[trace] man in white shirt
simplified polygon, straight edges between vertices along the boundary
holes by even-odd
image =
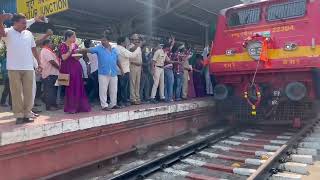
[[[87,80],[89,76],[89,72],[90,68],[89,70],[87,63],[83,58],[82,56],[79,60],[80,63],[82,67],[83,72],[82,77],[84,79],[85,85],[87,82]]]
[[[86,59],[86,61],[82,56],[79,60],[80,63],[82,68],[82,76],[83,82],[87,96],[89,93],[88,83],[90,72],[90,67],[88,63],[90,62]]]
[[[39,115],[35,113],[38,113],[42,111],[40,110],[35,108],[34,106],[37,106],[35,102],[36,98],[36,95],[38,98],[41,94],[41,84],[42,86],[41,79],[41,74],[37,72],[38,73],[34,72],[34,76],[33,93],[33,106],[32,111],[33,117],[38,117]],[[37,17],[27,20],[27,28],[28,30],[31,26],[32,25],[37,22],[46,22],[46,24],[48,20],[46,17],[42,16],[37,16]],[[37,47],[42,45],[43,41],[45,40],[52,35],[53,35],[53,31],[50,29],[48,29],[46,33],[42,36],[38,38],[35,42]],[[36,69],[38,68],[38,64],[35,58],[34,59],[34,69]]]
[[[135,52],[131,52],[125,48],[126,46],[126,38],[124,37],[119,37],[117,41],[117,47],[116,47],[118,54],[118,59],[120,71],[119,82],[120,88],[120,98],[119,102],[120,106],[127,106],[131,103],[128,102],[129,97],[128,90],[129,86],[130,70],[130,58],[137,58],[141,52],[141,48],[137,45],[136,45],[131,49]],[[130,91],[132,90],[131,88]]]
[[[88,97],[90,101],[90,102],[94,102],[95,100],[99,100],[99,92],[98,73],[98,58],[96,54],[87,53],[84,57],[86,59],[90,73],[89,74],[87,85]],[[84,42],[84,46],[89,49],[90,47],[94,47],[94,45],[90,39],[86,39]]]
[[[40,67],[41,65],[36,48],[36,44],[33,36],[30,31],[26,30],[27,26],[27,21],[25,16],[21,14],[16,14],[12,16],[13,27],[9,28],[4,28],[3,22],[6,20],[11,18],[11,16],[3,15],[3,13],[0,17],[0,35],[6,44],[7,48],[7,66],[10,84],[10,88],[12,96],[12,106],[13,112],[17,119],[16,123],[19,124],[33,122],[33,120],[29,118],[33,116],[31,112],[33,105],[33,94],[32,92],[34,80],[34,74],[33,57],[35,57]]]

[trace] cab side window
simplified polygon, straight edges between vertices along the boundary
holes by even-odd
[[[307,0],[294,0],[292,1],[291,1],[284,3],[275,4],[268,7],[267,12],[267,20],[270,21],[284,20],[294,18],[301,17],[305,15],[306,13],[306,8]]]
[[[260,17],[261,9],[259,8],[253,8],[249,9],[245,9],[234,11],[230,13],[229,14],[227,18],[228,18],[228,24],[230,27],[234,26],[238,26],[251,24],[255,24],[259,22],[260,21]]]

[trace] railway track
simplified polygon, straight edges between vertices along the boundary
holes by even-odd
[[[173,152],[150,161],[134,168],[112,177],[111,180],[135,179],[157,180],[184,179],[205,180],[228,179],[295,179],[301,179],[302,175],[307,174],[307,166],[313,163],[313,155],[317,155],[317,149],[320,149],[320,125],[318,125],[318,120],[313,120],[310,124],[299,130],[284,128],[279,128],[265,127],[261,129],[245,128],[229,128],[217,131],[204,138],[183,146]],[[318,144],[313,143],[318,141]]]

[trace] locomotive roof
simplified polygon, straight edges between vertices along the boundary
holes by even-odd
[[[220,13],[221,15],[225,15],[228,10],[233,9],[241,8],[249,6],[260,3],[271,1],[277,1],[275,0],[257,0],[253,1],[249,1],[248,3],[244,3],[237,5],[236,5],[232,7],[226,8],[221,10]]]

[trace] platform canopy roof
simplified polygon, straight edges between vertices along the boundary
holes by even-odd
[[[69,0],[69,10],[52,16],[50,18],[56,30],[75,29],[80,37],[99,38],[106,30],[115,36],[120,35],[128,35],[135,32],[160,37],[164,37],[173,35],[178,39],[192,43],[199,44],[204,44],[205,40],[206,28],[210,34],[210,27],[216,23],[218,13],[222,9],[242,3],[240,0]]]

